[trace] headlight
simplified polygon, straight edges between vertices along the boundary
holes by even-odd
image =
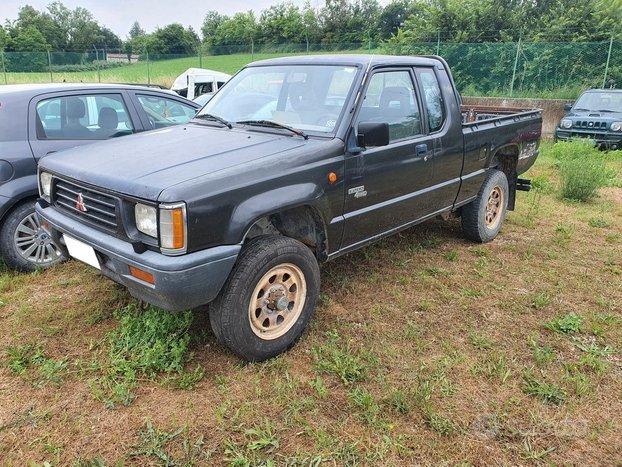
[[[185,203],[177,203],[175,204],[164,204],[160,205],[160,218],[159,222],[160,246],[163,253],[172,255],[185,253],[187,246],[187,230],[186,207]]]
[[[40,172],[39,177],[39,186],[40,196],[49,199],[51,190],[52,176],[49,172]]]
[[[613,122],[610,127],[612,131],[622,131],[622,122]]]
[[[572,126],[572,121],[568,119],[562,119],[560,123],[560,127],[566,129],[570,129]]]
[[[138,203],[135,206],[135,216],[136,228],[141,232],[152,237],[157,238],[158,234],[157,225],[157,212],[155,207],[149,206]]]

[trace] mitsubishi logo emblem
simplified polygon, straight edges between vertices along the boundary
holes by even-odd
[[[75,208],[79,211],[83,212],[87,212],[87,210],[82,193],[78,193],[77,198],[75,204]]]

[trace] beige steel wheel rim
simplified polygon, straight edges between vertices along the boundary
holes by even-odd
[[[307,287],[305,278],[300,268],[290,263],[284,263],[274,267],[264,274],[257,284],[251,296],[248,310],[251,329],[260,339],[271,340],[281,337],[290,330],[300,317],[305,304]]]
[[[497,227],[500,222],[502,214],[503,208],[504,199],[504,195],[503,191],[500,186],[495,186],[492,190],[489,196],[486,207],[485,215],[485,219],[487,227],[493,229]]]

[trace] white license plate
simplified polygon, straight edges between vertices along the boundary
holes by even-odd
[[[66,235],[64,235],[64,240],[70,256],[89,265],[94,267],[99,270],[101,268],[97,257],[94,249],[90,246],[80,241]]]

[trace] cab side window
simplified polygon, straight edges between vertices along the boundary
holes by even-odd
[[[192,106],[183,104],[176,100],[160,96],[142,94],[137,96],[139,101],[147,116],[151,129],[156,129],[186,123],[194,117],[196,113],[196,109]]]
[[[444,119],[443,104],[442,96],[437,78],[433,70],[431,69],[422,69],[418,71],[422,86],[422,91],[427,111],[429,131],[433,132],[437,131],[442,127]]]
[[[133,133],[133,126],[121,95],[113,94],[95,94],[93,95],[77,95],[57,97],[43,100],[38,103],[36,109],[37,139],[42,140],[102,140]]]
[[[390,141],[394,141],[408,138],[422,134],[421,119],[413,81],[409,71],[387,71],[375,73],[370,80],[358,119],[359,122],[384,122],[389,124]]]

